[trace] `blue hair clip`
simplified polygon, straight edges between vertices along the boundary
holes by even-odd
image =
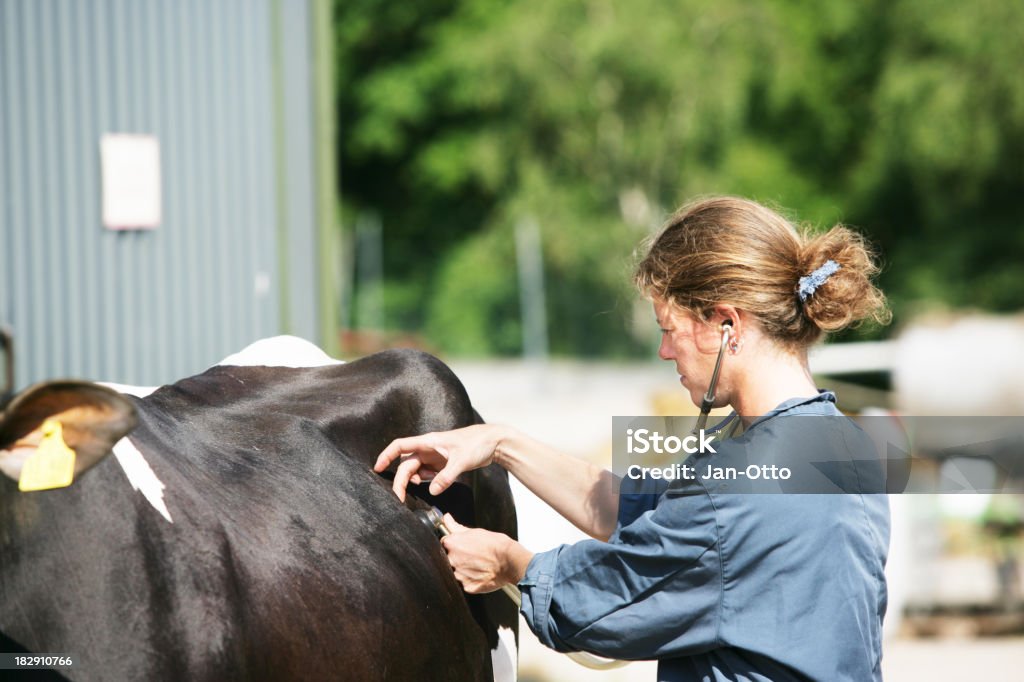
[[[807,298],[813,294],[823,284],[837,271],[842,267],[833,260],[829,259],[825,263],[805,277],[801,277],[799,281],[798,295],[801,302],[805,302]]]

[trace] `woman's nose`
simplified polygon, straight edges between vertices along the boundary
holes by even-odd
[[[663,335],[661,341],[658,352],[659,358],[665,360],[672,360],[674,357],[674,353],[667,337],[667,335]]]

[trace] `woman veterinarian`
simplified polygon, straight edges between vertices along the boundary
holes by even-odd
[[[886,605],[885,563],[889,531],[888,501],[883,494],[737,494],[713,483],[664,486],[655,494],[620,494],[613,474],[557,452],[509,427],[479,425],[453,431],[396,440],[378,457],[378,472],[400,458],[393,489],[403,500],[407,483],[431,480],[430,493],[439,494],[462,472],[496,462],[593,539],[535,554],[504,535],[462,527],[446,516],[452,534],[442,540],[457,579],[468,593],[493,591],[506,583],[518,583],[523,595],[522,613],[542,643],[560,651],[583,650],[618,659],[659,659],[658,680],[760,681],[813,680],[824,682],[880,680],[881,628]],[[869,279],[878,271],[861,237],[840,225],[817,236],[804,236],[779,214],[749,200],[720,196],[680,208],[653,242],[634,275],[637,285],[651,301],[662,335],[659,357],[671,361],[696,405],[716,382],[714,406],[731,405],[743,434],[717,443],[717,453],[702,462],[728,461],[739,450],[753,463],[786,463],[798,431],[786,424],[824,423],[837,420],[788,420],[793,416],[840,417],[834,393],[817,390],[808,368],[807,349],[823,335],[865,318],[886,321],[885,299]],[[846,462],[859,442],[848,433],[834,438],[823,425],[817,444],[831,461]],[[720,358],[718,381],[711,381]]]

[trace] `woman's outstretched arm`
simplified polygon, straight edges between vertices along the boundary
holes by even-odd
[[[582,531],[597,539],[607,540],[614,530],[618,511],[618,501],[613,474],[596,466],[562,453],[510,427],[491,424],[482,424],[445,432],[438,432],[394,440],[379,456],[374,468],[380,473],[396,460],[401,460],[394,477],[393,490],[403,500],[408,484],[431,481],[430,492],[436,496],[448,488],[461,473],[497,462],[529,489]]]

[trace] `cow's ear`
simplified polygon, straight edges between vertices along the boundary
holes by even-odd
[[[61,423],[64,442],[75,451],[75,475],[79,474],[94,465],[110,452],[114,444],[132,430],[138,424],[134,405],[124,396],[108,388],[87,382],[61,381],[36,384],[16,396],[7,406],[0,420],[0,471],[15,480],[19,479],[24,462],[43,438],[42,428],[44,421],[51,419]]]

